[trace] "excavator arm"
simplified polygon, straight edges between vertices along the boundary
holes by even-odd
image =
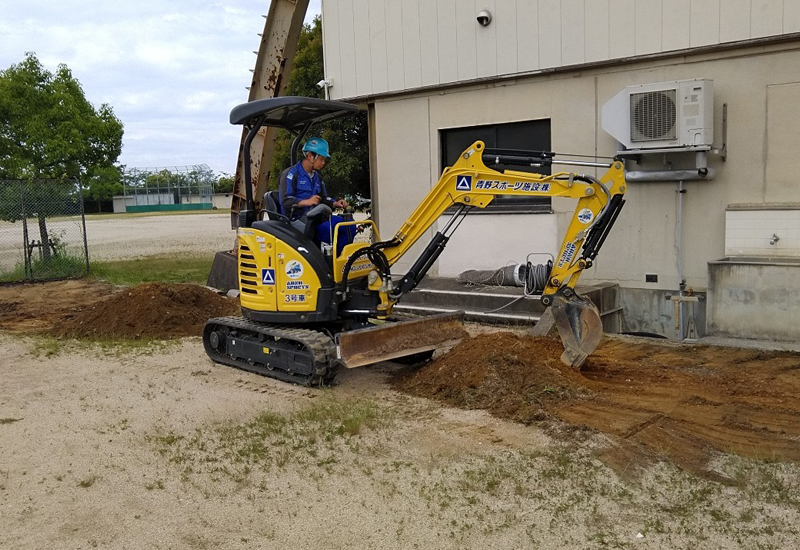
[[[452,233],[471,208],[485,208],[498,196],[563,197],[577,199],[575,210],[543,288],[539,289],[544,305],[551,306],[565,348],[564,363],[580,366],[599,343],[602,333],[602,325],[596,307],[575,292],[575,286],[583,270],[590,267],[624,203],[623,196],[627,189],[622,161],[617,160],[609,164],[581,163],[593,166],[607,166],[607,172],[598,179],[588,175],[564,171],[547,175],[511,170],[497,171],[484,164],[485,144],[477,141],[465,150],[454,165],[446,169],[435,186],[390,240],[378,242],[366,247],[358,244],[347,245],[339,259],[338,275],[344,281],[364,276],[365,271],[371,271],[370,288],[378,291],[381,298],[379,313],[385,317],[406,292],[412,291],[423,278],[444,249]],[[456,207],[456,211],[442,230],[438,231],[408,272],[396,285],[392,280],[388,268],[398,261],[450,207]],[[558,163],[548,156],[544,162]]]

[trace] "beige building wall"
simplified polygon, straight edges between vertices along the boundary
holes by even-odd
[[[557,68],[784,35],[800,32],[800,3],[795,0],[324,0],[322,6],[326,79],[333,82],[330,92],[332,99],[345,99],[553,69]],[[493,15],[492,23],[484,28],[476,23],[476,14],[487,8]]]
[[[600,128],[600,107],[627,85],[698,78],[715,80],[715,147],[722,144],[722,104],[727,104],[727,160],[723,162],[719,155],[709,154],[709,164],[718,171],[714,181],[686,182],[681,196],[675,183],[631,183],[626,205],[593,268],[583,273],[582,283],[594,280],[616,282],[627,288],[678,289],[680,268],[690,287],[702,291],[708,286],[708,262],[724,257],[726,250],[726,211],[732,205],[754,204],[760,207],[798,202],[794,176],[800,152],[795,123],[800,116],[800,43],[784,42],[593,68],[527,76],[501,82],[476,84],[395,97],[375,98],[371,124],[376,132],[373,151],[377,216],[384,239],[392,235],[439,177],[439,129],[547,118],[551,120],[553,150],[559,152],[606,156],[616,153],[618,144]],[[452,276],[465,269],[501,267],[510,261],[523,261],[529,252],[555,253],[574,206],[568,199],[554,199],[554,215],[478,215],[467,219],[431,274]],[[784,255],[800,247],[800,234],[780,239]],[[655,162],[628,166],[634,169],[664,169],[663,155],[655,155]],[[693,155],[666,158],[676,167],[694,161]],[[682,196],[682,239],[679,239],[678,198]],[[658,283],[645,283],[645,274],[658,274]],[[398,266],[398,272],[410,265],[410,258]],[[773,230],[761,226],[762,233]]]

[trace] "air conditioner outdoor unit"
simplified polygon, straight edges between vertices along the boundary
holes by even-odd
[[[695,79],[628,86],[602,106],[602,128],[628,149],[633,150],[680,148],[695,150],[702,147],[711,147],[713,140],[713,80]]]

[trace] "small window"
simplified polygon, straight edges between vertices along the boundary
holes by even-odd
[[[550,151],[551,146],[550,119],[528,121],[447,129],[440,130],[441,162],[440,172],[455,163],[461,153],[476,140],[483,140],[487,149],[499,149],[533,151]],[[474,209],[472,213],[486,212],[491,213],[551,213],[551,197],[498,196],[486,209]],[[500,164],[489,167],[501,171],[507,169],[546,174],[550,174],[550,166],[534,167],[508,166]]]

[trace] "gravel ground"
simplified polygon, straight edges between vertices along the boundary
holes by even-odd
[[[157,216],[87,220],[87,234],[91,259],[96,260],[124,259],[159,254],[212,254],[217,251],[233,249],[236,232],[230,228],[230,214],[225,211],[221,213],[166,216]]]
[[[614,443],[598,432],[573,427],[572,431],[517,424],[491,417],[485,412],[456,409],[393,391],[387,380],[401,368],[390,363],[343,372],[336,388],[312,391],[211,363],[197,337],[144,350],[0,333],[0,549],[192,549],[311,548],[484,549],[488,548],[787,549],[797,548],[800,520],[798,464],[776,460],[753,460],[722,453],[711,466],[729,482],[709,482],[662,461],[638,475],[619,475],[596,457]],[[227,213],[194,215],[91,219],[86,223],[92,259],[119,259],[163,253],[206,253],[231,248],[234,236]],[[7,235],[19,228],[0,223],[0,258]],[[785,376],[796,376],[796,367],[787,369]]]
[[[389,364],[344,372],[339,385],[329,390],[309,390],[213,364],[207,358],[197,337],[148,351],[91,346],[0,334],[0,549],[282,549],[286,548],[479,549],[565,548],[706,549],[795,549],[798,535],[797,468],[794,464],[750,461],[723,455],[716,466],[738,480],[730,485],[699,479],[662,463],[633,479],[623,480],[594,457],[594,451],[609,444],[601,435],[584,432],[573,437],[496,419],[483,412],[454,409],[390,390],[386,379],[400,367]]]
[[[204,214],[146,216],[122,218],[117,216],[108,218],[89,216],[86,221],[86,232],[91,260],[114,260],[161,254],[212,254],[217,251],[233,249],[235,233],[230,227],[230,215],[227,211]],[[0,222],[0,269],[7,270],[23,260],[22,245],[24,241],[22,223]],[[73,250],[80,251],[82,240],[79,220],[62,218],[48,221],[48,229],[51,235],[63,241]],[[39,240],[38,227],[34,224],[28,224],[29,240]]]

